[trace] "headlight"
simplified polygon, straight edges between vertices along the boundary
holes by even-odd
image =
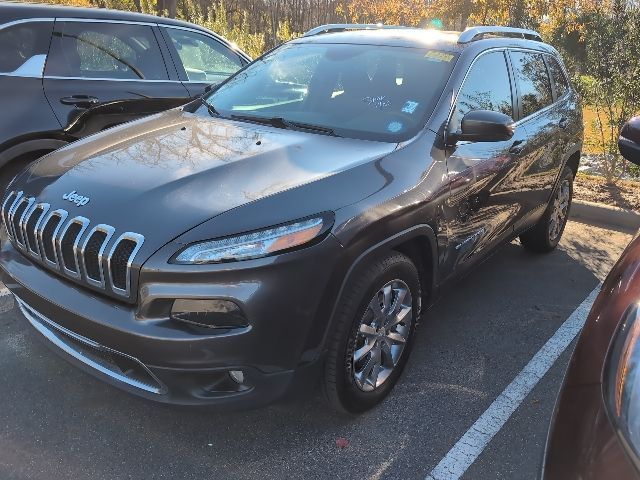
[[[185,264],[198,264],[245,260],[267,256],[301,246],[310,242],[322,235],[330,226],[324,217],[314,217],[246,234],[195,243],[190,245],[180,252],[173,258],[172,263]]]
[[[633,305],[627,309],[615,334],[610,348],[605,366],[603,387],[606,407],[610,418],[622,442],[636,465],[640,468],[640,322],[638,318],[640,312],[639,305]]]

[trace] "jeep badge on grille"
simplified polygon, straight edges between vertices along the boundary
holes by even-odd
[[[90,200],[90,198],[85,196],[79,195],[75,190],[65,194],[64,194],[62,198],[71,202],[75,203],[78,207],[86,205]]]

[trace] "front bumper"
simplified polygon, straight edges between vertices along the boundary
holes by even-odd
[[[343,247],[330,234],[325,240],[304,250],[242,264],[238,270],[228,266],[215,270],[191,283],[184,283],[184,275],[165,275],[161,281],[140,284],[141,298],[138,305],[127,305],[78,286],[42,269],[3,240],[0,255],[2,280],[15,296],[22,313],[55,351],[87,372],[128,392],[159,402],[184,405],[208,405],[234,409],[251,408],[274,402],[297,387],[307,387],[316,380],[321,358],[322,332],[327,323],[319,314],[334,267]],[[193,328],[170,319],[158,305],[165,305],[173,298],[205,297],[232,299],[242,307],[249,321],[249,327],[230,329]],[[229,371],[243,371],[243,382],[232,379]],[[150,279],[159,278],[156,270]]]

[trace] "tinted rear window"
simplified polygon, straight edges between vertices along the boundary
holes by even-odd
[[[10,73],[14,72],[31,60],[34,61],[34,57],[47,55],[52,29],[52,22],[33,22],[29,23],[21,23],[0,30],[0,73]],[[45,64],[42,60],[40,65]]]
[[[563,70],[556,58],[550,56],[546,56],[547,62],[556,90],[556,94],[558,98],[564,95],[569,89],[569,85],[567,79]]]
[[[551,86],[545,63],[542,54],[529,52],[513,51],[511,57],[519,87],[519,92],[521,101],[523,118],[536,112],[549,105],[553,102]]]
[[[169,77],[154,34],[150,26],[97,22],[63,22],[56,25],[46,69],[46,74],[52,76],[91,78],[144,80],[165,80]]]

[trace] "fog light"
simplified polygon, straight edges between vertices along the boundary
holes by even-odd
[[[243,371],[238,371],[234,370],[229,372],[229,375],[233,381],[241,385],[244,381],[244,375]]]
[[[173,304],[171,312],[172,319],[202,327],[213,328],[229,328],[246,327],[248,323],[239,306],[232,301],[220,299],[176,299]]]

